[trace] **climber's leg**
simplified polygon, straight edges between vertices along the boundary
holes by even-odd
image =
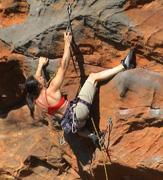
[[[88,78],[87,81],[90,82],[95,86],[97,85],[97,83],[102,81],[110,79],[112,77],[123,70],[124,68],[125,67],[121,64],[111,69],[109,69],[96,73],[91,73]]]
[[[83,128],[83,129],[78,131],[78,134],[81,136],[90,138],[96,146],[96,147],[100,149],[99,141],[97,137],[98,136],[94,134],[96,133],[90,133],[90,132],[87,128]]]
[[[114,76],[114,75],[118,73],[124,69],[128,70],[129,69],[134,66],[131,63],[132,59],[133,61],[134,52],[131,50],[122,62],[121,64],[112,69],[108,69],[100,72],[98,73],[94,73],[90,74],[90,75],[87,80],[89,81],[87,82],[91,82],[95,87],[97,84],[97,83],[102,81],[107,80]]]

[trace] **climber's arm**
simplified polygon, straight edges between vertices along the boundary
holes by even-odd
[[[49,89],[51,89],[55,91],[57,91],[60,87],[64,79],[66,71],[68,67],[70,60],[70,46],[72,39],[72,34],[71,36],[68,32],[67,35],[65,32],[64,34],[64,38],[65,42],[64,51],[61,63],[61,66],[59,68],[57,73],[55,77],[51,82],[49,86]]]
[[[48,60],[48,58],[42,57],[40,57],[38,62],[38,66],[36,71],[35,76],[39,76],[37,77],[42,76],[42,70],[43,66],[47,64]]]

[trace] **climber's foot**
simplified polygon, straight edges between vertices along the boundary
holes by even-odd
[[[130,50],[130,51],[127,56],[126,56],[124,60],[122,60],[122,64],[126,70],[131,69],[135,67],[132,63],[131,65],[131,60],[132,62],[134,54],[133,50]]]

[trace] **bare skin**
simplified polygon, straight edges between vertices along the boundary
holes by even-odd
[[[70,47],[72,39],[72,36],[68,33],[64,33],[64,39],[65,43],[64,52],[61,63],[61,65],[55,77],[51,82],[48,88],[46,89],[45,86],[45,82],[43,77],[42,76],[42,70],[43,66],[47,64],[48,60],[48,58],[41,57],[39,58],[38,67],[34,76],[39,81],[41,85],[38,87],[42,90],[38,98],[39,101],[48,107],[46,100],[45,94],[45,90],[46,90],[47,96],[48,102],[50,106],[55,106],[60,100],[62,95],[61,94],[60,88],[63,82],[65,75],[67,69],[70,61]],[[95,87],[99,82],[109,79],[124,69],[124,66],[121,64],[112,69],[108,69],[97,73],[91,73],[88,78],[87,81],[91,82]],[[61,119],[67,107],[69,102],[66,99],[65,103],[52,115],[58,120]],[[86,129],[78,132],[80,136],[88,137],[89,134],[90,136],[90,132]],[[41,104],[36,102],[42,112],[47,113],[47,108],[42,105]]]
[[[48,106],[45,96],[45,90],[46,90],[47,96],[48,102],[50,106],[55,106],[60,100],[62,95],[61,94],[60,88],[63,82],[67,68],[69,64],[70,60],[70,45],[72,40],[72,36],[68,33],[64,33],[64,39],[65,43],[64,52],[62,59],[60,68],[59,68],[57,73],[55,77],[51,82],[48,88],[46,89],[45,86],[45,82],[42,76],[42,69],[44,65],[48,62],[48,59],[43,57],[41,57],[39,58],[38,67],[34,76],[40,82],[41,86],[39,87],[41,90],[41,92],[38,98],[39,101],[44,104]],[[56,111],[53,115],[56,119],[61,119],[68,105],[68,101],[66,100],[64,104],[62,105],[60,109]],[[47,113],[47,109],[43,106],[42,105],[37,103],[37,104],[42,111]]]

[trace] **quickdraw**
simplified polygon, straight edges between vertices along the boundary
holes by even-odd
[[[60,145],[63,145],[65,142],[64,134],[64,130],[62,130],[62,135],[60,137]]]
[[[108,121],[107,125],[102,137],[100,138],[99,142],[102,146],[105,138],[105,136],[107,132],[108,127],[109,127],[112,122],[112,118],[109,118]]]
[[[73,108],[71,107],[67,113],[66,115],[67,117],[62,118],[61,126],[62,128],[62,135],[60,137],[60,145],[63,145],[65,142],[64,133],[70,133],[68,132],[76,133],[77,130],[75,121],[75,117],[74,113],[75,115]],[[74,114],[72,116],[73,119],[71,121],[70,116],[70,114]]]
[[[66,33],[68,33],[69,30],[70,32],[70,34],[72,34],[72,30],[71,26],[70,17],[72,11],[71,10],[71,6],[72,5],[68,4],[67,11],[68,20],[68,24],[66,29]]]
[[[74,108],[72,105],[70,108],[70,104],[69,104],[67,112],[65,114],[61,120],[62,135],[60,137],[60,145],[63,145],[65,142],[64,133],[68,134],[69,132],[76,133],[77,131],[75,120],[75,115]]]

